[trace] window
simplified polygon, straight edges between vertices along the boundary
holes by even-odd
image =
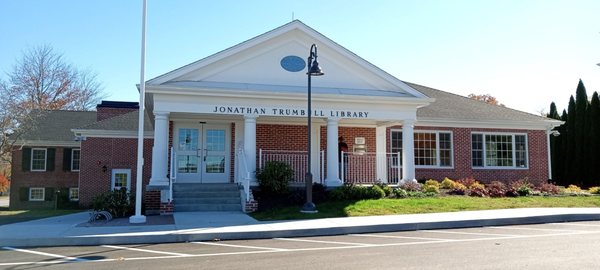
[[[45,148],[32,148],[31,151],[31,171],[46,171],[46,167],[47,149]]]
[[[79,188],[69,188],[69,197],[70,201],[79,201]]]
[[[80,169],[80,153],[81,153],[80,149],[72,149],[71,156],[71,171],[79,171]]]
[[[422,167],[452,167],[453,165],[452,132],[424,131],[414,132],[414,150],[415,166]],[[402,152],[402,132],[393,130],[391,134],[391,152],[394,153]],[[396,155],[393,155],[394,163],[395,164]]]
[[[125,188],[130,191],[130,180],[131,170],[129,169],[114,169],[112,172],[112,189],[114,190],[118,190],[124,188]]]
[[[498,134],[472,133],[472,166],[484,168],[488,167],[493,168],[528,168],[527,153],[527,142],[526,135],[522,134]]]
[[[45,188],[35,187],[29,189],[29,201],[44,201],[45,199]]]

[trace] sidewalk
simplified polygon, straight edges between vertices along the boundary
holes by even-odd
[[[424,214],[336,218],[291,221],[259,222],[241,212],[179,212],[174,214],[174,224],[166,225],[140,225],[118,226],[83,227],[77,225],[86,222],[89,214],[85,212],[62,216],[0,226],[0,247],[89,245],[158,243],[237,239],[250,239],[284,237],[297,237],[399,231],[509,225],[594,220],[600,220],[600,208],[522,208],[518,209],[510,209]]]

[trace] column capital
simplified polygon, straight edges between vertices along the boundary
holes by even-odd
[[[257,121],[255,120],[259,117],[256,115],[247,114],[243,116],[244,120],[247,121]]]
[[[327,117],[327,121],[328,125],[330,123],[337,123],[342,119],[338,117],[329,117],[328,119]]]
[[[165,118],[165,119],[169,116],[170,112],[160,111],[154,111],[155,120],[157,118]]]
[[[414,125],[416,121],[415,119],[403,119],[402,121],[402,125],[405,126],[409,126],[414,127]]]

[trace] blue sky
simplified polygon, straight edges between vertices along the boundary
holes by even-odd
[[[343,46],[400,79],[463,95],[489,93],[510,107],[533,113],[548,108],[550,101],[556,101],[560,110],[565,107],[580,78],[584,81],[589,93],[600,90],[600,33],[600,1],[520,1],[514,0],[492,1],[274,1],[236,1],[148,0],[147,62],[145,78],[150,79],[239,43],[291,21],[292,15]],[[0,78],[4,79],[22,52],[34,46],[48,44],[76,66],[96,71],[109,100],[138,101],[136,85],[139,81],[142,0],[77,1],[73,0],[21,0],[0,2]]]

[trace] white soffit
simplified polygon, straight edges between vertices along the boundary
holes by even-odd
[[[324,76],[313,77],[313,87],[317,88],[316,95],[321,92],[330,93],[342,92],[346,94],[362,96],[367,95],[384,95],[430,99],[401,81],[364,60],[301,22],[296,20],[283,26],[193,63],[148,81],[148,86],[151,92],[152,86],[173,87],[186,87],[202,89],[211,88],[230,88],[263,91],[267,88],[289,91],[305,91],[307,81],[306,68],[295,72],[285,70],[280,63],[285,56],[297,56],[306,63],[311,44],[315,43],[318,47],[318,60],[325,73]]]

